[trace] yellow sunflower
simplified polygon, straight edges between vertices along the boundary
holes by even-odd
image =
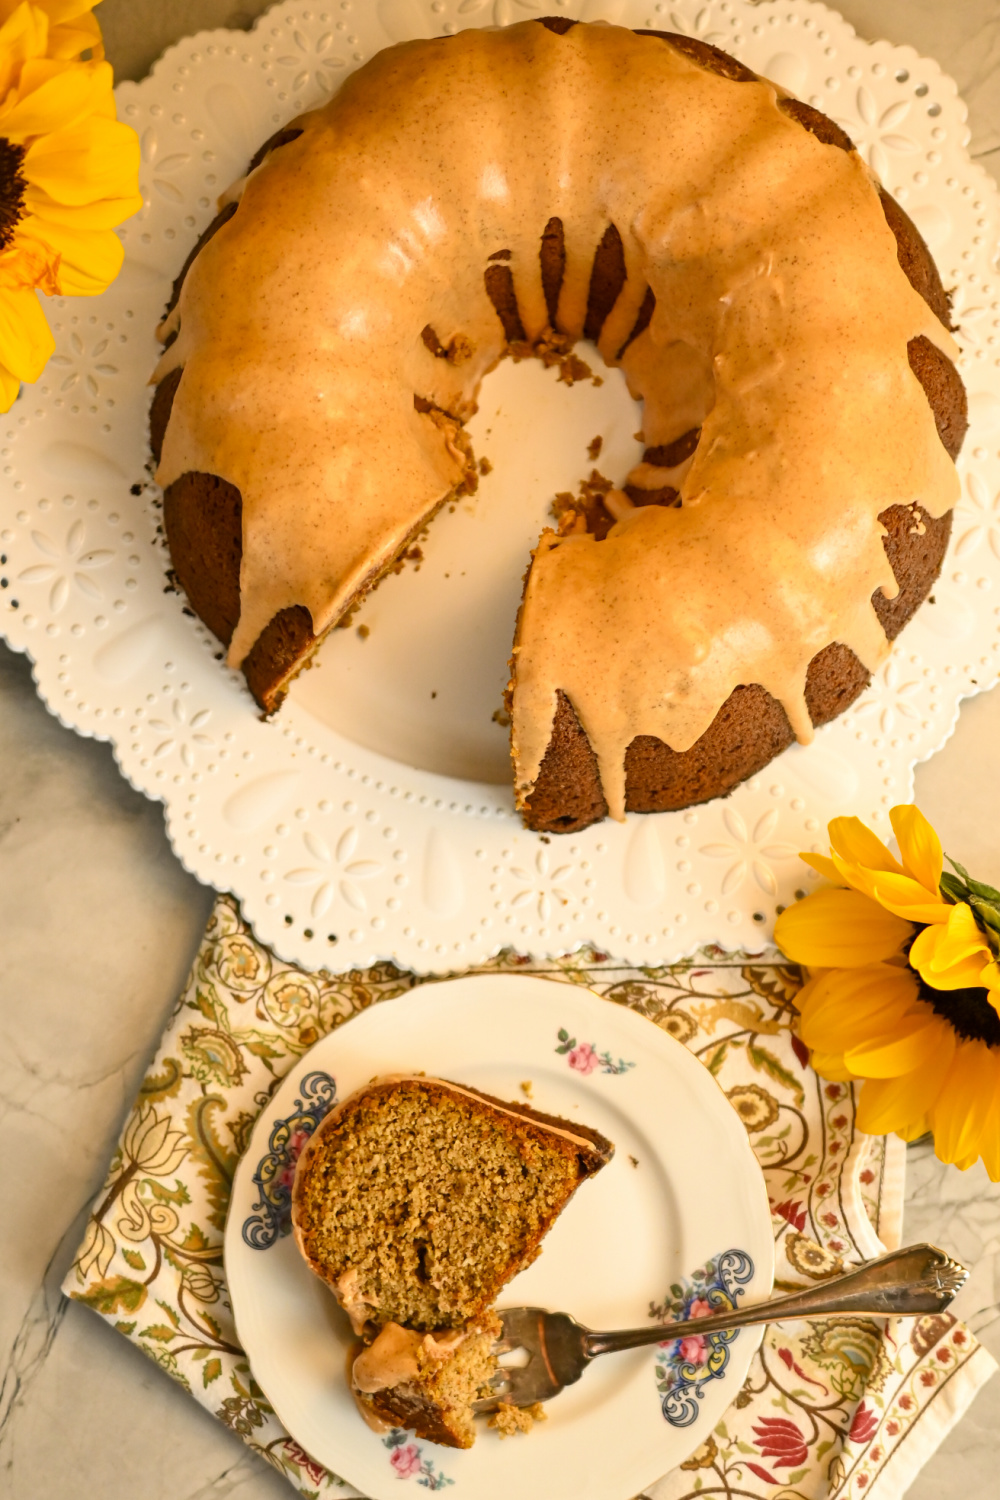
[[[857,818],[837,818],[830,823],[831,857],[805,854],[801,857],[835,886],[810,895],[779,915],[774,938],[786,956],[806,967],[809,977],[798,997],[800,1035],[810,1049],[815,1070],[828,1079],[863,1081],[857,1116],[859,1128],[873,1135],[894,1132],[911,1141],[930,1130],[938,1157],[965,1169],[981,1157],[992,1180],[1000,1180],[1000,896],[952,861],[955,874],[944,873],[942,850],[935,831],[915,806],[900,805],[889,814],[901,855],[900,860]]]
[[[101,61],[105,55],[99,24],[91,12],[97,0],[32,0],[33,5],[45,14],[49,23],[47,55],[52,58],[75,60],[86,52],[92,60]],[[23,0],[0,0],[0,27],[4,24],[19,7]]]
[[[36,381],[55,346],[34,289],[53,295],[94,295],[104,290],[120,269],[124,251],[113,227],[142,206],[137,184],[139,149],[135,131],[116,121],[111,68],[104,60],[98,25],[82,0],[45,0],[42,4],[0,2],[0,410],[7,410],[18,394],[20,381]]]

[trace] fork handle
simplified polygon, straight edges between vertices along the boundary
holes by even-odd
[[[737,1310],[733,1309],[700,1318],[615,1332],[586,1331],[583,1342],[585,1358],[590,1359],[602,1354],[665,1342],[679,1338],[792,1319],[843,1314],[901,1315],[906,1316],[940,1312],[947,1308],[968,1277],[968,1271],[935,1246],[921,1244],[894,1251],[814,1287]]]

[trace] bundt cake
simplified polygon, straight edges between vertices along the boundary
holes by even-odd
[[[299,1156],[292,1194],[292,1223],[296,1240],[310,1267],[330,1285],[366,1346],[353,1362],[352,1384],[363,1410],[390,1425],[413,1428],[422,1438],[466,1448],[475,1440],[471,1404],[483,1394],[497,1366],[492,1347],[501,1330],[492,1305],[505,1284],[539,1255],[541,1241],[578,1187],[611,1159],[614,1147],[596,1131],[444,1080],[418,1076],[375,1080],[338,1105],[323,1121]]]
[[[530,828],[571,832],[607,815],[678,808],[723,794],[854,701],[938,575],[947,542],[967,411],[942,283],[920,235],[833,122],[710,45],[677,35],[552,18],[388,48],[351,76],[332,100],[266,142],[181,271],[164,321],[151,424],[173,570],[193,609],[225,644],[261,708],[270,714],[319,642],[399,560],[439,506],[475,481],[464,431],[481,379],[507,351],[564,350],[587,337],[643,403],[644,459],[624,482],[543,533],[529,567],[514,642],[508,695],[516,798]]]

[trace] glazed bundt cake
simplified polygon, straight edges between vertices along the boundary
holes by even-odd
[[[530,565],[515,634],[508,696],[516,798],[530,828],[571,832],[605,816],[682,807],[723,794],[855,700],[937,577],[947,543],[967,408],[942,283],[919,234],[833,122],[705,42],[559,18],[389,48],[351,76],[332,100],[268,141],[181,271],[165,321],[151,423],[173,570],[193,609],[228,648],[261,708],[270,714],[319,642],[399,560],[439,506],[475,480],[463,428],[482,378],[506,352],[563,351],[587,337],[643,403],[644,459],[625,480],[543,533]]]
[[[471,1405],[486,1389],[497,1364],[491,1348],[501,1329],[492,1306],[504,1285],[539,1255],[541,1242],[578,1187],[611,1159],[614,1147],[596,1131],[444,1080],[419,1076],[375,1080],[342,1102],[325,1118],[299,1157],[293,1189],[292,1221],[295,1238],[310,1267],[330,1285],[366,1346],[353,1363],[353,1385],[362,1408],[391,1425],[408,1427],[432,1441],[467,1448],[474,1440]]]

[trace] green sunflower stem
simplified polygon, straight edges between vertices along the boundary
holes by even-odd
[[[946,872],[942,874],[940,887],[942,895],[948,900],[956,904],[964,902],[968,905],[994,956],[1000,955],[1000,891],[971,877],[963,866],[946,855],[956,874]]]

